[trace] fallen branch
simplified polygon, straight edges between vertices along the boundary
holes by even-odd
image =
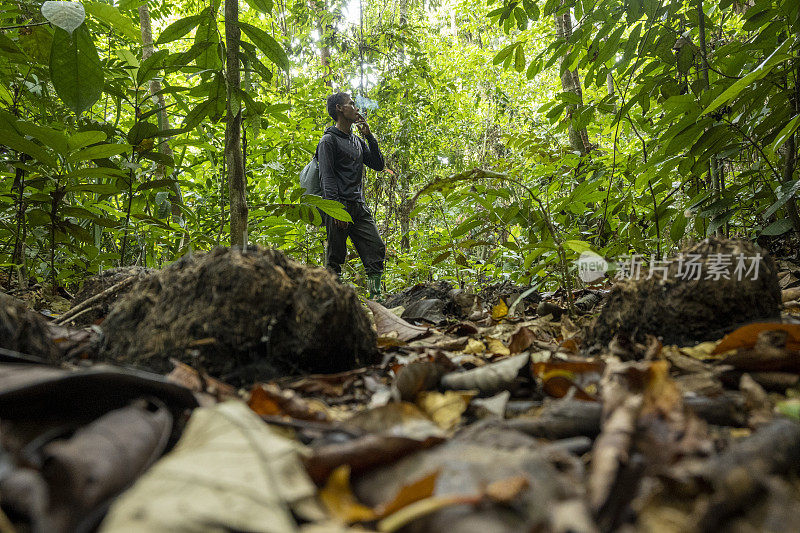
[[[139,278],[136,276],[131,276],[71,308],[55,322],[58,325],[62,325],[74,319],[79,315],[84,313],[88,309],[92,308],[93,304],[117,292],[131,284]]]

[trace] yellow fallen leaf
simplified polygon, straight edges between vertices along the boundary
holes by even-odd
[[[499,339],[491,337],[487,337],[487,348],[488,352],[498,355],[510,355],[511,353],[510,349],[503,344]]]
[[[443,393],[435,391],[424,391],[419,394],[417,398],[417,404],[423,412],[431,418],[438,426],[447,431],[456,427],[461,420],[461,416],[467,408],[474,394],[461,391],[447,391]]]
[[[375,520],[378,516],[372,509],[358,502],[352,492],[350,484],[350,465],[342,465],[333,471],[319,494],[321,500],[332,516],[347,524],[358,522]]]
[[[438,469],[430,474],[416,481],[402,487],[391,501],[378,507],[377,512],[378,516],[382,518],[390,515],[411,504],[423,499],[431,497],[433,495],[436,483],[441,470]]]
[[[412,521],[449,506],[465,504],[476,504],[480,502],[482,497],[481,495],[446,495],[442,496],[434,496],[416,502],[403,508],[378,522],[377,526],[379,532],[391,533],[399,529]]]
[[[462,351],[462,353],[467,354],[482,354],[486,351],[486,347],[483,342],[476,339],[470,338],[468,341],[467,345]]]
[[[719,358],[713,353],[719,342],[717,341],[707,341],[709,342],[704,342],[692,347],[680,347],[680,353],[699,360]]]
[[[493,320],[498,321],[508,315],[509,310],[504,300],[500,299],[499,303],[493,307],[491,312],[491,316]]]

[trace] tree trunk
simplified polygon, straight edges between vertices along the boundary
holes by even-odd
[[[228,179],[231,221],[230,226],[230,246],[245,246],[246,240],[248,209],[246,198],[246,178],[244,170],[244,161],[241,143],[241,127],[242,119],[239,93],[240,87],[240,77],[239,66],[240,30],[238,24],[238,0],[225,0],[226,75],[227,79],[227,117],[225,139],[225,157],[228,169],[227,175]]]
[[[571,118],[583,105],[581,84],[577,71],[569,70],[562,57],[561,66],[561,79],[563,91],[575,94],[580,100],[581,104],[567,106],[567,116]],[[568,131],[570,143],[573,150],[578,151],[583,155],[587,154],[591,148],[586,127],[576,131],[570,123]],[[557,39],[569,40],[572,34],[572,30],[571,11],[568,10],[565,14],[554,16]]]
[[[143,62],[155,52],[153,40],[151,20],[148,6],[146,2],[138,8],[143,46],[142,58]],[[165,106],[165,100],[163,94],[158,94],[162,87],[159,78],[152,78],[149,83],[150,96],[159,110],[157,114],[159,131],[171,129],[170,121]],[[183,205],[182,192],[179,184],[175,179],[172,183],[169,199],[173,206],[172,214],[178,222],[182,222],[182,214],[177,205]],[[169,137],[159,137],[158,151],[165,156],[172,158],[173,154],[168,142]],[[165,174],[165,167],[158,163],[154,179],[163,179]]]
[[[324,74],[323,78],[325,83],[328,87],[332,87],[330,60],[330,51],[328,38],[326,35],[326,26],[323,19],[322,14],[327,11],[327,6],[325,0],[320,0],[322,4],[322,11],[314,0],[308,0],[308,4],[311,10],[314,14],[316,24],[319,35],[319,41],[318,46],[320,53],[320,61],[323,68]]]

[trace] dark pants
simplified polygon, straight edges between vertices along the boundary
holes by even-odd
[[[334,219],[329,216],[325,215],[327,241],[325,262],[327,268],[339,274],[346,257],[346,245],[347,237],[350,237],[363,264],[367,275],[383,273],[386,247],[378,232],[374,219],[364,203],[357,201],[344,201],[343,205],[354,221],[348,224],[346,228],[341,228],[337,226]]]

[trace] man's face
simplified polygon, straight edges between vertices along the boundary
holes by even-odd
[[[343,117],[352,122],[356,122],[358,119],[358,109],[355,103],[349,95],[346,95],[343,104],[340,104],[337,106]]]

